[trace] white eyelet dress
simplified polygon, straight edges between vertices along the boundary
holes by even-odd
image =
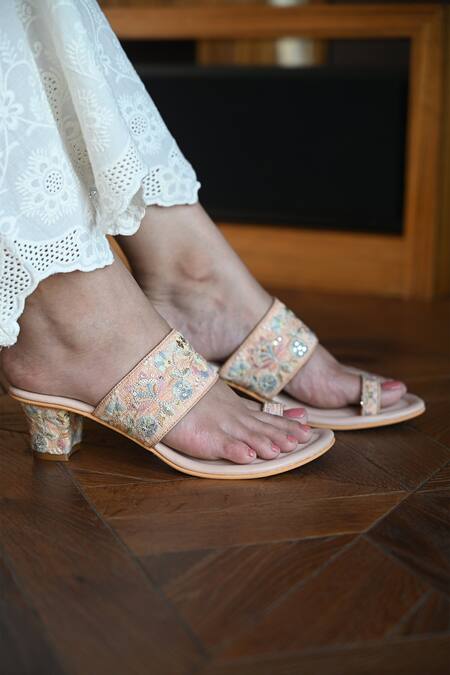
[[[0,17],[0,347],[15,344],[19,330],[17,320],[23,310],[25,300],[41,280],[55,273],[77,270],[90,271],[112,263],[114,259],[105,234],[131,235],[138,229],[147,205],[169,206],[196,203],[199,186],[194,171],[183,156],[95,0],[1,0]]]

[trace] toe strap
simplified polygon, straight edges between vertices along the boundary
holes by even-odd
[[[379,414],[381,407],[381,384],[379,379],[375,376],[363,373],[361,376],[361,414],[364,416]]]
[[[266,401],[263,405],[263,412],[274,415],[279,416],[283,416],[284,409],[284,405],[280,403],[276,402],[272,402]]]

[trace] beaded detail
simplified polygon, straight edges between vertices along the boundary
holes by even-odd
[[[380,380],[375,376],[367,374],[362,374],[361,377],[362,390],[361,397],[361,414],[364,416],[379,414],[381,406],[381,389]]]
[[[22,407],[27,418],[29,425],[32,448],[36,453],[45,453],[55,455],[70,455],[73,446],[81,441],[83,420],[79,415],[64,410],[47,408],[25,404]]]
[[[276,402],[266,401],[263,405],[263,412],[277,416],[283,416],[284,410],[284,405],[280,403]]]
[[[149,446],[153,446],[165,436],[214,384],[217,380],[218,376],[214,369],[197,353],[180,333],[174,330],[128,374],[113,389],[99,404],[93,414],[113,427]]]
[[[265,399],[271,399],[282,390],[311,356],[318,342],[316,335],[282,303],[275,298],[272,306],[263,318],[234,354],[227,360],[220,370],[220,377],[255,393]]]

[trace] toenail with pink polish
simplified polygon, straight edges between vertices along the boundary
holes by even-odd
[[[390,381],[383,382],[382,385],[382,389],[387,391],[394,390],[401,388],[404,384],[402,382],[393,380],[388,380]]]
[[[306,417],[306,412],[304,408],[293,408],[286,411],[285,411],[284,415],[287,417],[293,418],[297,418]]]

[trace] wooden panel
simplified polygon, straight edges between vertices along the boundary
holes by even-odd
[[[437,276],[436,287],[437,293],[442,295],[450,293],[450,175],[450,7],[446,6],[444,12],[444,66],[443,109],[442,124],[443,128],[442,137],[442,149],[440,173],[441,177],[440,189],[441,193],[440,206],[440,222],[437,257]]]
[[[114,30],[124,39],[212,39],[267,38],[299,35],[311,37],[345,38],[350,37],[407,37],[413,35],[435,12],[435,6],[425,5],[398,6],[372,5],[357,8],[353,5],[329,6],[312,5],[280,8],[255,5],[246,6],[188,7],[106,7],[105,12]]]
[[[376,293],[382,289],[385,295],[398,295],[402,293],[404,273],[404,243],[401,237],[353,234],[349,233],[317,232],[299,229],[250,225],[222,224],[221,229],[226,238],[247,264],[252,272],[263,284],[275,288],[310,288],[343,292]]]
[[[439,240],[440,155],[442,137],[443,49],[443,14],[437,11],[412,40],[411,53],[409,119],[409,131],[408,136],[405,205],[405,220],[404,224],[407,249],[407,260],[405,284],[405,295],[409,297],[431,298],[436,287],[437,263],[437,255]]]

